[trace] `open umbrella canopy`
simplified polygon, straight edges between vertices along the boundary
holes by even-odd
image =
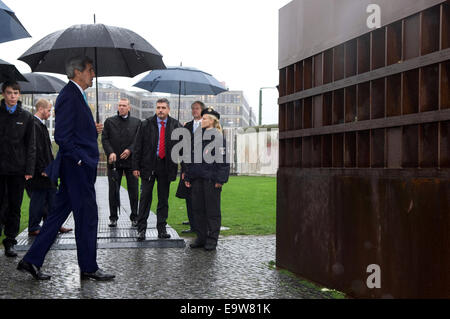
[[[0,59],[0,84],[1,82],[10,81],[27,81],[27,80],[17,69],[14,65]]]
[[[31,37],[30,35],[18,19],[12,10],[8,7],[0,0],[0,43],[11,41],[22,38]]]
[[[75,56],[85,55],[95,60],[97,50],[97,76],[121,76],[132,77],[149,70],[165,68],[161,54],[149,43],[143,38],[134,32],[127,29],[101,24],[86,24],[82,25],[75,25],[63,30],[52,33],[37,42],[18,59],[25,62],[31,67],[33,72],[45,72],[65,74],[65,64],[68,59]]]
[[[143,38],[134,32],[127,29],[101,24],[85,24],[81,25],[75,25],[63,30],[52,33],[37,42],[19,58],[30,66],[33,72],[45,72],[66,74],[65,64],[71,58],[82,55],[90,57],[94,62],[95,72],[97,77],[107,76],[119,76],[132,77],[149,70],[165,68],[161,54],[149,43]],[[96,88],[97,92],[96,115],[97,124],[99,122],[98,99],[98,82]]]
[[[189,67],[183,67],[169,67],[165,70],[155,70],[151,72],[141,80],[134,85],[134,86],[153,92],[160,92],[185,95],[215,95],[227,91],[223,84],[222,84],[211,75],[195,68]]]
[[[62,89],[67,83],[55,77],[49,75],[34,73],[26,73],[22,75],[24,76],[28,82],[24,82],[20,81],[18,82],[21,88],[21,94],[46,94],[59,93]]]

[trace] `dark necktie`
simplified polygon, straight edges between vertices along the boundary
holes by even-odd
[[[160,136],[159,143],[159,154],[158,154],[161,159],[164,159],[165,157],[165,124],[162,120],[161,122]]]

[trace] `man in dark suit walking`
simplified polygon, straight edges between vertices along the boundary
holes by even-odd
[[[92,86],[92,81],[95,76],[92,59],[86,57],[76,57],[70,59],[66,65],[66,73],[70,80],[60,93],[55,104],[55,140],[59,147],[58,155],[46,171],[47,175],[55,182],[60,177],[60,185],[52,210],[44,223],[40,233],[36,238],[31,247],[19,264],[17,269],[29,272],[33,277],[39,280],[47,280],[51,278],[40,271],[46,255],[55,240],[59,230],[71,211],[73,211],[78,262],[80,269],[81,279],[110,280],[116,276],[104,272],[98,266],[96,260],[98,215],[95,190],[96,171],[99,158],[99,153],[97,141],[98,134],[102,132],[103,125],[95,123],[84,90]]]
[[[143,121],[136,137],[135,146],[135,151],[133,159],[133,173],[136,178],[141,177],[142,188],[139,205],[138,224],[138,241],[144,241],[145,237],[150,209],[152,201],[152,194],[155,181],[157,181],[158,204],[157,207],[157,224],[158,238],[165,239],[171,238],[166,231],[168,213],[168,200],[170,187],[170,183],[176,179],[178,164],[172,160],[171,155],[172,149],[175,143],[171,138],[172,133],[175,129],[183,127],[177,120],[169,116],[170,110],[170,104],[168,100],[164,98],[158,100],[156,104],[156,115]]]
[[[186,169],[186,165],[183,163],[181,163],[181,175],[176,196],[180,198],[184,198],[186,202],[186,208],[187,210],[188,222],[182,223],[190,225],[190,229],[184,230],[183,229],[182,233],[191,233],[195,232],[194,227],[194,218],[192,210],[192,197],[191,190],[185,186],[185,182],[184,180]],[[191,147],[193,147],[193,143],[194,135],[196,132],[201,134],[202,111],[206,108],[204,103],[201,101],[195,101],[191,106],[193,120],[186,123],[183,127],[188,130],[191,137]],[[198,127],[201,130],[197,131]]]

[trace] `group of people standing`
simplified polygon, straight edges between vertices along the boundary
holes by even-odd
[[[108,161],[109,198],[110,212],[110,227],[117,227],[119,200],[117,190],[125,173],[131,209],[130,219],[131,227],[136,227],[138,234],[137,241],[146,240],[147,223],[153,198],[153,190],[156,182],[158,201],[156,213],[158,238],[163,239],[171,238],[166,229],[169,207],[170,184],[177,178],[178,162],[171,157],[172,151],[178,140],[170,138],[175,130],[182,128],[181,124],[170,116],[170,102],[163,97],[156,102],[156,115],[143,121],[131,116],[128,99],[120,99],[117,116],[106,119],[102,135],[102,142]],[[185,124],[184,129],[188,132],[191,156],[189,161],[181,161],[181,175],[177,196],[186,199],[187,214],[192,231],[197,233],[197,239],[190,247],[195,248],[204,247],[207,251],[216,249],[221,222],[220,195],[222,185],[228,181],[229,167],[224,153],[221,160],[210,164],[205,161],[194,162],[195,149],[205,150],[209,142],[202,138],[204,131],[214,129],[221,133],[223,150],[225,145],[219,120],[221,115],[210,108],[206,108],[203,102],[197,101],[191,105],[193,120]],[[194,141],[195,132],[200,134],[201,145],[196,145]],[[138,178],[141,179],[141,195],[138,206]]]
[[[18,256],[14,250],[20,222],[20,208],[26,181],[30,181],[38,191],[32,193],[31,203],[35,205],[30,211],[30,234],[37,235],[30,249],[18,264],[18,269],[29,273],[38,280],[49,280],[50,276],[41,272],[45,257],[59,232],[72,231],[61,227],[69,215],[73,211],[78,262],[82,279],[111,280],[115,275],[107,273],[98,266],[96,260],[98,217],[95,189],[99,152],[97,140],[98,134],[102,134],[102,144],[108,160],[110,227],[117,227],[119,202],[117,187],[125,173],[131,209],[130,227],[137,228],[137,241],[146,240],[146,232],[154,185],[157,184],[158,204],[156,210],[158,238],[163,239],[171,238],[166,229],[169,207],[168,201],[171,182],[177,178],[179,156],[171,153],[178,141],[172,138],[175,130],[184,129],[189,137],[187,149],[191,156],[183,156],[179,189],[185,198],[191,227],[198,236],[190,247],[211,250],[216,249],[221,223],[220,197],[223,184],[228,181],[229,165],[226,159],[226,144],[220,124],[220,114],[198,101],[192,104],[193,121],[187,123],[184,127],[175,119],[170,116],[170,102],[165,98],[157,100],[155,116],[142,121],[130,115],[129,100],[120,98],[117,115],[107,119],[103,125],[95,122],[84,91],[91,86],[95,76],[92,59],[86,57],[74,57],[66,63],[66,72],[70,81],[59,94],[55,104],[55,141],[59,147],[58,155],[53,159],[48,131],[43,123],[50,111],[51,106],[43,100],[38,102],[36,122],[31,114],[20,107],[20,86],[16,83],[5,83],[0,110],[1,145],[6,148],[0,155],[0,207],[3,199],[7,199],[7,208],[0,220],[7,238],[3,241],[6,256],[13,257]],[[196,139],[194,134],[209,135],[209,140],[202,138]],[[38,129],[40,138],[46,141],[36,143]],[[36,226],[45,215],[43,227]],[[221,146],[211,148],[212,141]],[[139,200],[139,177],[141,182]],[[55,190],[59,179],[59,189]],[[199,149],[202,155],[198,158]]]

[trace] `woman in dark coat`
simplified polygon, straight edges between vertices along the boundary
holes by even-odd
[[[223,136],[219,120],[221,115],[211,108],[208,108],[202,111],[202,123],[203,137],[201,145],[194,144],[192,158],[192,164],[188,164],[186,168],[185,179],[186,187],[191,188],[192,192],[192,206],[194,217],[195,228],[197,235],[196,241],[189,246],[192,248],[203,248],[206,250],[215,250],[216,248],[221,226],[221,212],[220,203],[222,187],[229,179],[230,166],[226,159],[226,142]],[[195,163],[195,158],[194,153],[202,150],[201,163]]]

